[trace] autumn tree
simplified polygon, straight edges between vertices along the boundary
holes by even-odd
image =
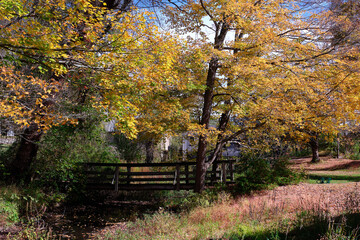
[[[226,142],[236,138],[241,139],[242,134],[256,134],[256,130],[262,127],[268,127],[279,136],[289,134],[290,130],[294,134],[310,136],[298,130],[307,124],[317,130],[331,125],[333,118],[329,117],[329,110],[335,105],[347,108],[347,114],[351,113],[354,105],[348,105],[348,100],[356,101],[353,95],[345,97],[345,91],[338,91],[340,85],[349,88],[348,80],[357,78],[355,72],[350,74],[346,64],[330,54],[335,52],[335,46],[329,42],[331,35],[328,25],[319,27],[319,19],[327,14],[303,12],[298,1],[284,1],[280,0],[264,1],[185,1],[168,5],[165,11],[174,28],[186,34],[192,33],[193,35],[203,39],[201,49],[211,49],[204,59],[208,64],[206,73],[198,78],[203,80],[205,88],[203,92],[201,118],[198,124],[191,129],[199,134],[196,175],[196,191],[203,191],[206,170],[216,158]],[[210,121],[215,119],[219,122],[217,127],[211,126]],[[336,115],[337,120],[344,119],[344,115]],[[207,154],[210,145],[212,149],[211,155]],[[358,88],[357,80],[353,85]]]
[[[321,66],[313,64],[309,78],[316,79],[312,85],[312,89],[315,94],[307,94],[302,91],[302,95],[308,108],[303,110],[304,116],[301,124],[292,125],[293,130],[302,132],[299,136],[299,141],[303,140],[304,135],[309,137],[307,139],[312,150],[312,162],[319,162],[319,147],[318,138],[319,134],[336,136],[338,132],[346,128],[346,122],[357,118],[356,111],[357,98],[353,91],[358,88],[357,72],[358,68],[355,66],[358,59],[358,48],[357,43],[359,24],[359,18],[356,14],[359,7],[357,1],[325,0],[309,0],[304,2],[305,7],[315,8],[321,13],[312,22],[324,31],[319,32],[314,32],[318,45],[327,47],[330,51],[325,59],[320,62]]]
[[[77,125],[87,115],[82,105],[85,104],[97,110],[104,119],[115,119],[119,130],[131,137],[135,137],[137,133],[136,123],[141,105],[147,102],[142,98],[150,92],[158,92],[165,85],[176,85],[177,83],[170,73],[174,63],[177,42],[173,41],[168,33],[158,30],[151,19],[151,14],[145,11],[130,11],[131,1],[89,1],[85,0],[73,1],[14,1],[2,0],[0,4],[1,22],[0,38],[1,64],[1,100],[0,114],[11,119],[22,128],[21,141],[16,159],[10,165],[14,175],[19,175],[27,171],[36,155],[39,140],[44,132],[52,126],[68,123]],[[152,71],[152,62],[156,62],[156,72]]]

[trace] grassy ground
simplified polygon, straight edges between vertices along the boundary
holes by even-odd
[[[304,180],[305,183],[316,184],[320,184],[321,182],[321,177],[319,176],[314,176],[314,179],[309,178]],[[346,183],[353,182],[352,180],[334,180],[333,177],[330,181],[331,184],[333,184]],[[325,183],[327,183],[327,179],[325,177]]]
[[[320,164],[309,164],[310,159],[300,159],[293,162],[294,169],[307,172],[308,179],[298,185],[278,187],[272,190],[258,192],[248,196],[244,196],[233,199],[227,195],[220,196],[214,204],[196,207],[190,211],[177,214],[161,209],[156,213],[131,222],[121,222],[94,234],[93,239],[265,239],[302,239],[306,240],[317,239],[359,239],[357,234],[360,226],[360,187],[355,181],[360,181],[360,174],[358,162],[354,162],[350,160],[342,160],[324,159]],[[322,178],[326,179],[331,178],[330,184],[319,184]]]
[[[325,159],[319,164],[309,164],[310,159],[300,159],[292,161],[294,169],[308,173],[309,179],[297,185],[277,187],[271,190],[257,192],[247,196],[243,196],[234,198],[227,193],[221,193],[215,197],[212,192],[199,195],[184,191],[180,192],[171,192],[166,196],[167,202],[164,208],[160,208],[154,213],[138,216],[128,220],[107,223],[107,227],[95,231],[85,239],[135,239],[180,239],[257,239],[261,240],[298,239],[305,240],[320,239],[324,240],[347,239],[359,239],[358,230],[360,226],[360,185],[356,182],[360,175],[358,161]],[[10,194],[3,191],[2,198],[0,193],[0,208],[6,209],[1,212],[0,224],[13,224],[11,217],[16,217],[15,206]],[[38,224],[28,230],[24,229],[18,234],[12,235],[7,239],[23,239],[24,235],[27,239],[58,239],[48,231],[43,232],[42,226]],[[330,184],[316,184],[322,176],[325,180],[331,176]],[[181,205],[183,211],[174,211],[172,205]],[[4,235],[8,230],[0,228],[0,240],[2,231]],[[14,194],[18,189],[10,189]],[[41,233],[40,238],[36,234]]]
[[[304,182],[317,184],[322,182],[322,179],[326,184],[330,179],[330,183],[360,182],[360,161],[356,160],[342,159],[324,158],[318,163],[312,164],[310,158],[305,158],[301,159],[292,160],[293,168],[298,171],[300,170],[305,171],[307,177]]]
[[[259,192],[250,196],[245,196],[233,199],[225,194],[214,204],[206,207],[200,206],[181,214],[175,214],[161,209],[156,213],[134,221],[118,223],[94,235],[94,239],[265,239],[302,239],[306,240],[317,239],[353,239],[345,237],[351,237],[355,235],[354,229],[359,228],[360,194],[360,188],[356,183],[336,184],[307,184],[303,183],[295,186],[285,186],[270,190]],[[344,238],[330,238],[329,236],[338,234]]]

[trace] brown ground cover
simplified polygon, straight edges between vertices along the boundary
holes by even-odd
[[[256,222],[260,224],[264,224],[276,222],[281,225],[282,222],[295,221],[299,213],[304,212],[318,214],[324,214],[330,217],[334,217],[345,212],[360,212],[360,183],[350,182],[351,183],[329,184],[315,184],[301,183],[297,185],[281,186],[271,190],[260,191],[250,195],[222,201],[210,207],[197,207],[188,213],[177,216],[176,214],[164,214],[162,210],[146,220],[138,220],[132,223],[127,221],[110,223],[104,228],[95,230],[86,237],[89,239],[112,239],[104,237],[109,234],[117,239],[122,239],[116,237],[119,232],[124,232],[130,234],[135,230],[145,237],[140,239],[155,239],[158,234],[167,234],[168,239],[189,239],[196,238],[200,228],[215,223],[218,229],[212,228],[209,232],[209,236],[221,238],[225,232],[229,232],[234,226],[248,222]],[[348,174],[355,172],[360,173],[357,169],[360,165],[360,161],[345,159],[322,158],[321,162],[316,164],[310,164],[310,157],[291,160],[292,168],[298,170],[303,169],[309,173],[314,172],[344,172]],[[164,225],[169,224],[181,229],[178,233],[174,233],[169,230],[160,229],[156,230],[160,224]],[[189,238],[182,238],[186,232]],[[224,195],[224,199],[228,199],[229,196]],[[176,238],[175,234],[179,234],[179,238]]]
[[[220,202],[210,207],[198,207],[194,209],[187,214],[179,215],[178,217],[173,214],[155,213],[153,217],[143,220],[139,220],[133,223],[125,222],[118,223],[93,233],[94,239],[124,239],[121,237],[115,237],[121,232],[126,233],[126,239],[160,239],[159,236],[167,236],[161,239],[223,239],[222,237],[226,232],[230,232],[239,225],[250,224],[256,222],[257,225],[272,226],[277,223],[279,227],[284,226],[290,227],[299,217],[299,213],[306,213],[305,217],[312,214],[319,216],[325,216],[330,219],[344,213],[352,213],[359,212],[360,208],[360,185],[356,183],[332,184],[313,184],[301,183],[296,185],[278,187],[272,190],[261,191],[251,195],[239,197],[228,201]],[[199,237],[199,231],[206,226],[217,226],[210,229],[208,235]],[[167,224],[173,226],[178,230],[170,229],[166,229],[158,227]],[[133,233],[138,233],[140,237],[131,238]],[[112,237],[104,238],[109,233]],[[186,232],[187,237],[184,237]]]
[[[290,160],[291,168],[298,170],[303,170],[308,173],[314,173],[323,174],[327,172],[332,174],[339,175],[350,175],[355,174],[360,175],[360,161],[358,160],[343,159],[339,159],[328,157],[323,157],[319,163],[311,163],[311,158],[304,158],[294,159]]]
[[[349,210],[353,211],[355,210],[359,210],[360,206],[360,183],[351,182],[353,183],[329,184],[313,184],[301,183],[297,185],[281,186],[274,189],[265,191],[248,197],[236,200],[239,202],[247,201],[255,206],[261,206],[266,204],[268,208],[281,210],[281,212],[291,213],[306,210],[318,210],[321,212],[327,212],[332,215],[336,215]]]
[[[191,236],[196,236],[194,227],[201,223],[205,225],[211,222],[219,223],[220,229],[212,231],[212,236],[220,236],[231,229],[237,224],[243,224],[247,222],[256,222],[263,224],[277,222],[280,224],[285,221],[296,221],[300,213],[325,215],[331,218],[346,212],[360,212],[360,183],[351,182],[349,183],[327,184],[315,184],[301,183],[297,185],[281,186],[271,190],[260,191],[247,196],[241,196],[231,200],[218,203],[210,207],[197,207],[187,214],[181,216],[181,219],[189,224],[182,226],[182,232],[186,232]],[[303,158],[291,160],[292,168],[299,170],[303,169],[308,172],[336,172],[345,170],[349,173],[358,171],[356,168],[360,166],[360,161],[345,159],[322,158],[322,162],[315,164],[310,164],[311,158]],[[131,233],[132,228],[136,229],[141,232],[144,225],[154,228],[153,224],[140,221],[131,225],[130,229],[127,222],[115,224],[95,233],[98,237],[110,232],[116,236],[115,231],[126,232]],[[165,221],[162,215],[155,214],[151,221]],[[148,233],[144,233],[144,237]]]

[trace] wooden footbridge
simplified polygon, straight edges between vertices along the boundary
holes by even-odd
[[[113,190],[117,191],[124,190],[190,190],[195,188],[195,182],[196,162],[178,162],[176,163],[85,163],[86,170],[85,173],[87,180],[87,186],[89,189],[108,190]],[[211,170],[207,171],[206,176],[206,186],[212,186],[217,183],[221,182],[226,184],[230,184],[234,183],[234,164],[235,160],[226,160],[224,161],[214,162]]]

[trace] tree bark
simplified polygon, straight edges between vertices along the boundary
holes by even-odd
[[[319,154],[319,150],[318,137],[316,136],[312,136],[310,140],[310,144],[312,152],[312,158],[311,162],[314,163],[316,163],[320,161]]]
[[[168,152],[169,154],[168,150],[163,150],[162,153],[161,161],[164,162],[166,162],[168,159]]]
[[[210,128],[209,127],[210,118],[212,107],[214,86],[216,73],[218,66],[217,67],[218,62],[218,58],[212,58],[210,62],[209,67],[206,85],[207,87],[204,94],[204,103],[202,112],[202,116],[200,124],[206,129]],[[201,135],[199,138],[197,155],[196,164],[195,192],[200,192],[204,190],[205,183],[206,165],[205,163],[206,159],[207,140],[205,135]]]
[[[216,78],[216,74],[219,67],[219,59],[216,57],[212,57],[210,61],[207,76],[206,85],[206,89],[204,93],[204,100],[201,119],[200,124],[206,129],[210,128],[209,127],[210,118],[212,109],[214,90]],[[196,166],[195,187],[194,191],[199,193],[203,191],[205,186],[205,177],[208,166],[206,162],[207,139],[205,135],[200,135],[198,144],[198,148],[196,162]],[[216,33],[214,45],[214,49],[221,49],[228,31],[228,25],[224,22],[218,22],[216,25],[217,30]]]
[[[339,159],[340,157],[340,132],[339,134],[338,132],[336,142],[337,142],[336,153],[337,151],[336,158]]]
[[[155,146],[153,141],[149,140],[150,141],[147,141],[145,145],[146,151],[146,157],[145,162],[148,163],[152,163],[154,159],[154,148]]]
[[[30,127],[26,128],[23,134],[21,134],[21,139],[16,154],[15,159],[11,162],[9,167],[11,175],[14,181],[17,181],[21,179],[25,179],[25,181],[29,181],[30,172],[30,168],[36,157],[38,149],[38,143],[41,139],[42,133],[36,124],[32,124]]]

